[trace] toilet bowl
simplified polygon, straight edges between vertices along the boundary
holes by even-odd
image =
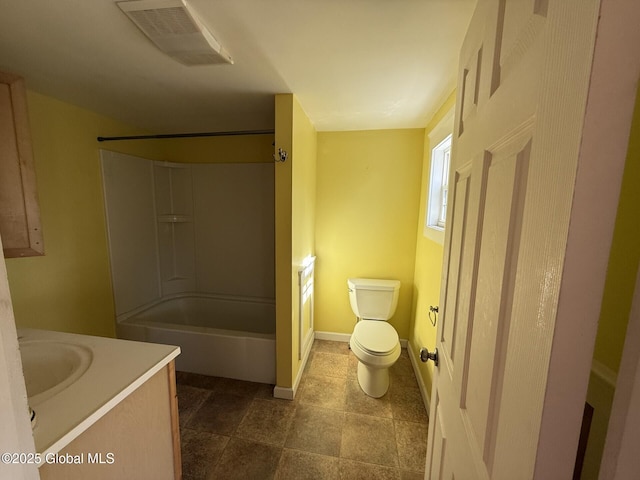
[[[399,358],[401,351],[398,335],[394,328],[388,323],[376,320],[361,320],[357,324],[351,337],[350,342],[351,349],[358,360],[357,374],[358,382],[365,394],[375,398],[381,397],[387,392],[389,384],[389,369]]]
[[[396,362],[400,355],[401,349],[398,335],[394,328],[386,321],[394,315],[397,304],[400,282],[396,280],[360,279],[348,279],[350,302],[352,309],[359,320],[356,325],[350,340],[350,348],[358,360],[357,376],[359,385],[365,394],[375,398],[381,397],[387,392],[389,385],[389,368]]]

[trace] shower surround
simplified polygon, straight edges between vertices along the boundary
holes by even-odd
[[[117,320],[117,335],[121,338],[179,345],[183,352],[176,361],[176,369],[197,373],[270,383],[275,383],[274,190],[274,167],[272,163],[216,163],[200,164],[157,162],[101,149],[101,159],[112,278]]]

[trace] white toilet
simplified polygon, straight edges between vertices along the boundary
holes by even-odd
[[[378,398],[383,396],[387,392],[389,385],[389,368],[396,362],[400,355],[401,349],[398,335],[394,328],[386,321],[394,315],[397,305],[400,286],[400,281],[375,279],[354,278],[348,279],[349,297],[352,310],[359,320],[355,327],[350,340],[350,348],[359,361],[357,372],[358,382],[364,392],[371,397]]]

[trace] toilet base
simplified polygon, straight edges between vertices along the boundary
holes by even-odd
[[[373,368],[366,365],[359,361],[357,368],[357,376],[359,385],[365,394],[374,398],[379,398],[385,395],[389,386],[389,368]]]

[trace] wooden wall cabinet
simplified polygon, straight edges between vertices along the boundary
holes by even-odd
[[[5,258],[44,255],[44,248],[37,194],[35,173],[27,109],[25,84],[22,78],[14,74],[0,72],[0,232]]]

